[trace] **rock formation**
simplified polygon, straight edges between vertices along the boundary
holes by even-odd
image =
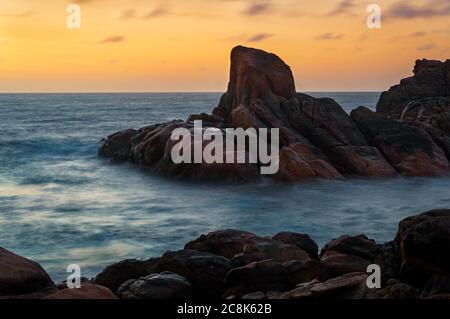
[[[343,236],[332,240],[322,248],[319,259],[317,245],[308,235],[289,232],[280,233],[270,238],[238,230],[222,230],[203,235],[186,245],[184,250],[166,253],[160,257],[143,261],[127,260],[108,266],[92,280],[82,279],[81,289],[68,289],[65,284],[55,286],[40,265],[0,248],[0,299],[41,299],[180,299],[184,300],[259,299],[450,299],[450,210],[441,209],[406,218],[401,221],[394,241],[381,245],[363,235],[353,236]],[[381,271],[381,288],[369,288],[366,282],[368,277],[367,266],[372,264],[380,265]]]
[[[129,160],[164,175],[181,178],[224,180],[249,180],[258,178],[260,163],[248,164],[174,164],[170,155],[174,142],[170,138],[173,130],[181,127],[192,131],[194,120],[202,120],[204,129],[211,127],[220,129],[231,128],[278,128],[280,133],[279,158],[279,171],[272,177],[278,180],[292,181],[307,180],[315,178],[339,179],[345,176],[390,177],[400,174],[416,176],[434,176],[448,173],[450,150],[450,102],[449,92],[450,62],[428,61],[418,61],[412,78],[406,79],[381,96],[376,113],[362,107],[354,111],[351,117],[334,100],[327,98],[316,98],[296,92],[293,76],[289,67],[278,56],[260,50],[238,46],[231,51],[230,79],[227,91],[221,98],[218,106],[209,114],[193,114],[185,121],[178,120],[167,123],[153,125],[137,130],[131,129],[108,136],[98,154],[120,161]]]

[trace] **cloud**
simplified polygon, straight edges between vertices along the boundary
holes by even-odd
[[[334,16],[344,14],[351,14],[351,11],[356,5],[353,0],[343,0],[330,12],[326,15],[330,16]]]
[[[136,14],[136,11],[133,9],[129,9],[127,10],[123,10],[120,15],[120,19],[125,20],[135,18]]]
[[[414,37],[421,37],[426,35],[428,33],[421,31],[413,33],[409,36]]]
[[[14,13],[5,14],[2,16],[6,17],[17,18],[25,18],[33,15],[36,13],[33,11],[24,11],[26,12]]]
[[[450,2],[447,0],[428,0],[423,6],[415,5],[409,1],[403,0],[393,4],[386,14],[386,18],[390,19],[394,18],[401,19],[427,18],[438,17],[444,17],[450,15]]]
[[[114,43],[119,43],[125,41],[126,38],[123,36],[114,35],[106,38],[98,42],[99,43],[103,44]]]
[[[160,7],[151,11],[146,14],[145,14],[143,18],[148,19],[156,17],[164,16],[165,15],[169,15],[170,13],[166,8]]]
[[[338,40],[344,38],[344,36],[343,34],[339,34],[327,32],[320,35],[315,38],[317,40]]]
[[[417,47],[417,50],[422,51],[427,51],[432,49],[436,47],[437,46],[433,43],[428,43],[430,44],[427,44]]]
[[[265,33],[259,33],[252,36],[247,39],[248,42],[259,42],[267,39],[274,36],[273,34]]]
[[[252,3],[243,13],[248,16],[253,16],[257,15],[266,14],[270,12],[272,8],[271,4],[267,3]]]

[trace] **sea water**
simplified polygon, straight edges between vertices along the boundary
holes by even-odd
[[[354,179],[342,181],[320,181],[287,185],[266,181],[249,184],[197,183],[175,181],[149,174],[130,164],[115,164],[96,155],[102,138],[117,131],[177,119],[186,119],[189,114],[211,111],[219,102],[220,93],[182,93],[134,94],[0,94],[0,246],[37,261],[48,271],[56,282],[65,279],[67,264],[80,264],[83,276],[94,276],[107,265],[126,258],[148,258],[158,256],[168,250],[182,249],[184,244],[202,234],[218,229],[233,228],[251,231],[261,235],[272,235],[280,231],[291,231],[307,233],[321,246],[331,239],[344,234],[354,235],[364,233],[380,242],[392,240],[395,235],[398,223],[402,218],[433,208],[450,207],[450,178],[397,178],[389,180]],[[374,109],[380,93],[310,93],[317,97],[333,97],[348,112],[361,104]]]

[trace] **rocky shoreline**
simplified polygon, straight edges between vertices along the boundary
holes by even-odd
[[[450,210],[439,209],[406,218],[400,222],[396,238],[391,242],[379,244],[363,235],[355,236],[342,236],[329,242],[319,251],[317,244],[308,235],[289,232],[278,233],[272,237],[261,237],[248,232],[236,230],[221,230],[204,235],[186,244],[183,250],[170,251],[159,257],[146,260],[125,260],[107,267],[93,279],[83,279],[81,289],[68,289],[65,284],[56,285],[39,264],[0,248],[0,299],[171,299],[194,300],[245,299],[450,299]],[[381,272],[381,288],[369,288],[367,284],[367,267],[374,264],[379,265]]]
[[[402,81],[381,95],[375,113],[362,105],[348,115],[338,103],[328,98],[316,98],[297,92],[290,67],[276,55],[256,49],[239,46],[231,51],[230,78],[227,91],[211,114],[193,114],[186,121],[178,120],[118,132],[105,139],[99,151],[100,155],[118,161],[129,161],[162,175],[174,178],[201,180],[233,180],[246,181],[260,178],[259,171],[262,163],[250,164],[174,164],[171,158],[171,151],[175,142],[171,140],[171,133],[178,127],[193,131],[194,120],[202,120],[204,129],[213,128],[223,130],[227,128],[279,128],[280,134],[279,157],[279,170],[272,178],[283,181],[303,181],[317,178],[330,179],[341,179],[351,175],[373,178],[383,178],[401,175],[414,176],[440,176],[449,174],[450,142],[450,61],[417,60],[413,76]]]

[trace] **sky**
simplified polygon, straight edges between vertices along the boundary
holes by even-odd
[[[450,57],[450,0],[442,0],[198,0],[1,0],[0,5],[0,92],[221,92],[226,90],[229,75],[230,51],[236,45],[255,47],[277,54],[291,67],[294,74],[297,91],[380,91],[398,83],[400,79],[411,75],[415,60],[423,58],[444,60]],[[73,29],[67,28],[67,7],[71,4],[79,4],[81,11],[81,28]],[[367,7],[372,3],[381,7],[381,29],[367,28]]]

